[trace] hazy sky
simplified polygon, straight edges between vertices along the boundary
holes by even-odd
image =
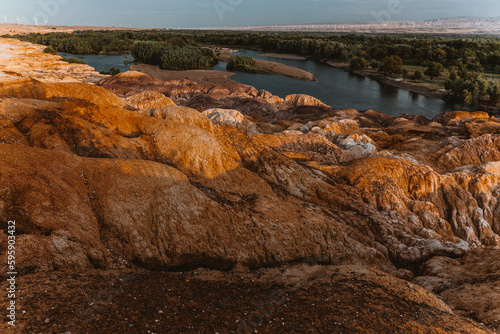
[[[33,17],[37,18],[40,25],[47,19],[48,24],[67,25],[93,25],[139,27],[163,27],[167,28],[208,27],[297,24],[343,22],[361,22],[383,20],[422,20],[458,16],[500,16],[500,0],[494,0],[323,0],[2,0],[0,4],[0,21],[15,22],[18,15],[25,23],[34,23]]]

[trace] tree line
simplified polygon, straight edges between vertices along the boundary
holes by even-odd
[[[500,38],[494,37],[411,35],[344,34],[334,33],[252,32],[200,31],[166,30],[149,30],[145,31],[78,31],[71,34],[60,33],[17,35],[13,37],[34,43],[50,46],[58,51],[79,54],[124,51],[131,51],[137,41],[146,41],[165,42],[170,45],[180,47],[204,44],[254,48],[276,52],[302,55],[314,60],[325,59],[348,62],[357,57],[370,62],[381,61],[391,56],[398,56],[408,65],[428,66],[432,62],[437,62],[446,67],[464,65],[470,70],[479,72],[484,71],[500,74]]]
[[[77,54],[95,54],[113,52],[122,52],[131,51],[136,41],[147,41],[164,42],[171,46],[182,47],[190,45],[197,46],[198,44],[194,41],[188,35],[165,31],[166,32],[150,30],[152,31],[79,31],[72,33],[51,33],[47,34],[33,33],[25,35],[15,35],[10,37],[29,42],[49,46],[58,52],[63,52]]]
[[[229,46],[256,47],[268,51],[297,54],[313,59],[325,59],[348,62],[354,57],[362,58],[368,61],[381,61],[390,56],[398,56],[408,65],[428,66],[430,62],[437,62],[447,67],[465,64],[469,70],[478,71],[485,70],[492,73],[500,73],[500,38],[485,36],[481,37],[420,35],[388,35],[366,34],[314,33],[255,32],[226,32],[215,31],[193,34],[194,40],[198,42]]]
[[[100,54],[112,52],[132,52],[135,61],[158,66],[162,69],[174,70],[207,69],[218,63],[218,59],[212,50],[199,46],[189,35],[166,31],[153,31],[78,31],[71,34],[66,33],[34,34],[11,36],[15,38],[37,44],[48,45],[52,53],[61,52],[76,54]]]

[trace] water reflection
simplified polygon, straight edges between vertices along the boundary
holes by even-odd
[[[383,83],[377,82],[379,84],[380,90],[380,95],[383,97],[396,97],[396,99],[399,92],[401,90],[393,86],[388,85]]]

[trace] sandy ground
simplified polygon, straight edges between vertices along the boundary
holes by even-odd
[[[296,79],[307,81],[315,81],[315,77],[313,73],[295,67],[280,63],[262,60],[255,59],[257,67],[263,70],[272,72],[277,75],[282,75]],[[221,55],[220,58],[223,61],[227,61],[229,58],[229,56]]]
[[[260,68],[266,70],[271,71],[277,74],[284,75],[289,77],[306,81],[315,81],[315,77],[313,73],[291,66],[275,62],[268,61],[262,60],[256,60],[256,65]]]
[[[178,71],[162,70],[152,65],[141,64],[137,65],[132,65],[129,69],[144,73],[163,80],[168,80],[187,79],[202,84],[236,84],[237,82],[228,78],[236,73],[223,71],[209,70],[196,70]],[[274,62],[259,60],[255,60],[258,67],[264,70],[271,71],[279,75],[283,75],[297,79],[308,81],[314,81],[315,79],[314,74],[298,68],[287,65]],[[221,57],[227,59],[229,57]]]
[[[202,84],[236,84],[238,83],[228,78],[236,73],[222,71],[208,70],[196,70],[178,71],[162,70],[155,66],[143,64],[129,66],[131,70],[138,71],[163,80],[168,80],[187,79]]]
[[[236,52],[238,51],[238,50],[226,48],[223,48],[219,50],[220,54],[225,55],[232,55]],[[216,52],[216,50],[213,51]]]
[[[23,25],[4,23],[0,23],[0,35],[11,34],[19,34],[40,33],[42,34],[54,32],[62,32],[71,33],[75,31],[84,30],[108,30],[112,31],[119,30],[146,30],[141,28],[108,27],[86,26],[62,26],[40,25]]]
[[[318,28],[317,30],[311,29],[304,30],[299,28],[291,31],[299,31],[332,32],[349,34],[352,33],[378,33],[401,34],[452,34],[469,35],[474,34],[489,35],[496,35],[500,34],[500,28],[496,27],[476,28],[427,28],[405,29],[390,29],[382,27],[378,29],[343,29],[331,30]],[[81,30],[150,30],[145,28],[121,27],[76,26],[63,26],[41,25],[29,25],[25,24],[19,25],[15,23],[0,23],[0,35],[9,34],[25,34],[35,32],[35,33],[62,32],[71,32]],[[242,30],[259,31],[282,31],[282,27],[254,27],[250,28],[246,27]],[[243,28],[231,28],[230,30],[240,30]],[[223,29],[215,29],[218,30],[225,30]]]
[[[301,60],[306,60],[306,58],[305,57],[291,54],[269,53],[263,53],[257,55],[262,56],[276,58],[282,59]]]

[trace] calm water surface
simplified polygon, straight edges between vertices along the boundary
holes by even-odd
[[[112,67],[118,68],[121,72],[125,72],[129,70],[128,65],[124,65],[124,61],[128,59],[133,59],[130,53],[117,53],[101,55],[91,54],[84,54],[84,55],[59,52],[58,55],[67,58],[74,58],[78,60],[83,60],[89,65],[95,68],[95,70],[99,72],[104,71],[108,71]]]

